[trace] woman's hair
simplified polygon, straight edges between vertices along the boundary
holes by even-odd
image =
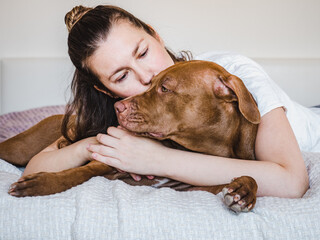
[[[156,34],[154,30],[146,24],[128,12],[116,6],[105,5],[101,5],[94,8],[90,8],[81,6],[77,6],[67,13],[65,17],[65,23],[69,32],[68,41],[68,51],[70,58],[76,69],[71,83],[72,97],[66,107],[66,111],[62,126],[62,133],[66,140],[59,143],[59,147],[64,146],[90,136],[94,136],[101,132],[106,132],[107,127],[119,125],[118,124],[113,104],[120,99],[113,98],[108,95],[96,90],[94,85],[103,90],[108,91],[98,78],[89,68],[87,64],[88,58],[93,55],[99,46],[100,42],[106,39],[111,28],[114,23],[119,20],[127,20],[135,26],[143,29],[152,36]],[[182,52],[178,58],[170,51],[166,49],[168,53],[174,62],[184,61],[191,58],[188,52]]]

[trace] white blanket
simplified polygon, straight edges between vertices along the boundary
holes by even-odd
[[[19,178],[21,171],[14,166],[0,160],[0,239],[6,240],[31,239],[52,240],[82,239],[87,240],[114,239],[184,239],[229,239],[291,239],[320,239],[320,210],[318,202],[320,198],[320,153],[304,153],[305,160],[308,167],[310,179],[310,188],[302,199],[284,199],[272,197],[266,197],[258,198],[256,206],[252,212],[236,215],[224,207],[221,194],[215,195],[205,192],[177,192],[171,189],[156,189],[149,187],[136,187],[130,186],[120,181],[110,181],[102,177],[96,177],[85,183],[62,193],[49,196],[37,197],[16,198],[7,194],[9,186]]]

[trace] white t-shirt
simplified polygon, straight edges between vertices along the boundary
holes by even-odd
[[[261,116],[278,107],[283,107],[286,111],[287,117],[294,132],[300,147],[301,151],[320,152],[320,114],[318,114],[314,111],[299,104],[290,99],[288,95],[272,80],[259,64],[244,56],[235,53],[223,52],[210,52],[198,55],[195,59],[215,62],[223,67],[230,73],[240,78],[253,96],[257,103]]]

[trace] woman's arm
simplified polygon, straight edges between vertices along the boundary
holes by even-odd
[[[97,143],[95,136],[90,138],[87,138],[82,140],[63,148],[58,149],[57,144],[60,139],[59,139],[50,145],[32,158],[27,165],[25,170],[23,176],[38,172],[56,172],[80,166],[84,164],[88,160],[92,159],[90,153],[87,149],[87,147],[90,143],[93,144]]]
[[[306,191],[308,187],[308,177],[306,168],[296,140],[283,110],[279,108],[270,112],[263,117],[259,127],[256,142],[256,157],[259,161],[242,160],[203,156],[198,159],[198,163],[192,159],[197,158],[196,154],[192,157],[192,153],[188,154],[184,154],[180,152],[174,152],[172,156],[176,161],[172,162],[176,165],[166,169],[167,171],[166,176],[171,177],[197,185],[220,184],[228,182],[234,177],[245,175],[253,176],[258,184],[258,196],[297,197],[301,197]],[[188,178],[188,175],[197,176],[194,178]],[[176,172],[175,169],[181,169]]]
[[[306,168],[296,139],[284,112],[282,108],[277,108],[264,115],[261,120],[258,130],[255,149],[256,157],[259,161],[231,159],[171,149],[167,148],[152,140],[134,136],[120,129],[111,128],[107,129],[110,136],[99,134],[97,140],[105,145],[92,145],[89,150],[94,152],[93,158],[122,170],[139,174],[164,176],[195,185],[216,185],[230,182],[231,178],[245,175],[252,176],[258,182],[258,196],[267,196],[288,197],[292,198],[301,197],[306,191],[308,187],[308,177]]]

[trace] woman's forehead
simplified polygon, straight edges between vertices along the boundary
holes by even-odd
[[[111,35],[123,35],[121,34],[130,35],[137,35],[144,34],[142,35],[148,34],[142,27],[138,27],[128,20],[124,19],[119,19],[112,24],[108,34],[107,33],[107,38]]]
[[[143,30],[132,26],[134,25],[123,22],[122,24],[120,23],[113,28],[106,39],[100,42],[99,46],[92,56],[87,59],[87,65],[101,80],[104,79],[108,80],[114,71],[123,65],[126,65],[134,53],[138,51],[140,44],[143,44],[144,40],[149,36],[144,35],[148,33]]]

